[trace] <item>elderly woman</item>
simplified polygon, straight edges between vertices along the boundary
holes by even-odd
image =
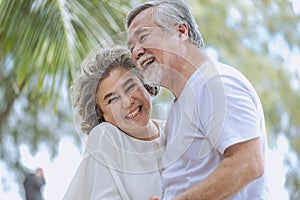
[[[151,196],[155,195],[162,196],[161,181],[161,158],[164,147],[164,122],[150,119],[152,106],[150,94],[155,95],[158,91],[156,87],[150,87],[143,84],[143,78],[132,62],[130,53],[126,48],[120,47],[113,47],[109,48],[97,50],[82,63],[80,72],[76,78],[73,87],[73,105],[81,121],[81,128],[88,136],[84,157],[65,194],[64,199],[76,200],[99,199],[122,199],[135,200],[147,199]]]

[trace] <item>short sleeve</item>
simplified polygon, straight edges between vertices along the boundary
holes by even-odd
[[[198,95],[199,102],[198,106],[199,126],[206,139],[204,145],[208,148],[215,148],[222,154],[224,153],[225,149],[234,144],[246,141],[260,136],[259,124],[260,116],[257,105],[259,100],[258,100],[255,92],[247,79],[235,70],[232,70],[227,73],[218,74],[217,71],[213,73],[206,73],[211,76],[206,76],[204,83],[199,89]]]
[[[218,143],[218,150],[222,153],[224,153],[225,149],[232,145],[259,137],[261,136],[260,125],[260,114],[258,106],[258,100],[256,94],[248,84],[245,84],[238,79],[233,79],[229,77],[224,77],[224,87],[226,96],[225,111],[226,113],[221,138]]]

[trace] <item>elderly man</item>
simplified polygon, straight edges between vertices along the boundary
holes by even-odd
[[[168,117],[166,127],[167,147],[163,158],[164,168],[162,175],[163,181],[164,199],[242,199],[268,199],[268,188],[266,178],[266,154],[267,144],[264,115],[260,100],[255,90],[248,80],[238,71],[230,66],[213,61],[207,56],[203,48],[203,41],[187,2],[183,0],[164,0],[147,2],[133,9],[127,17],[128,43],[134,61],[137,67],[144,73],[145,79],[149,84],[162,86],[167,88],[174,94],[175,98]]]

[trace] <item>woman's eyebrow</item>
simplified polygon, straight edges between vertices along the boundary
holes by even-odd
[[[129,78],[129,79],[125,81],[122,85],[123,88],[125,88],[132,82],[134,82],[134,79],[133,78]],[[104,101],[117,93],[113,92],[112,92],[107,94],[106,94],[103,99],[103,101]]]
[[[134,79],[133,78],[129,78],[129,79],[125,81],[122,85],[123,88],[126,88],[130,83],[134,81]]]
[[[109,93],[104,96],[103,101],[104,101],[114,95],[116,93],[112,92],[114,93]]]

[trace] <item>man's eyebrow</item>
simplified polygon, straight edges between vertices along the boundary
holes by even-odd
[[[140,27],[135,30],[133,32],[134,35],[137,36],[142,33],[148,30],[148,29],[144,27]],[[131,43],[130,40],[127,44],[128,48],[131,44]]]
[[[144,27],[140,27],[138,28],[134,31],[134,35],[138,35],[148,30],[148,29]]]

